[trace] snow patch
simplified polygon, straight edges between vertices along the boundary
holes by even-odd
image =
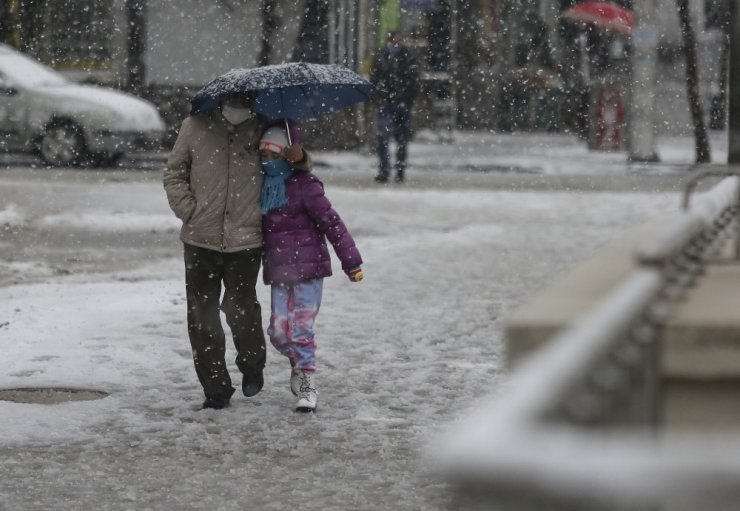
[[[25,218],[19,211],[16,205],[11,203],[6,206],[4,210],[0,210],[0,226],[7,226],[12,227],[20,225],[24,222]]]
[[[45,216],[35,221],[36,227],[65,227],[84,230],[92,230],[110,232],[126,232],[137,231],[160,232],[173,232],[179,229],[181,224],[173,215],[161,214],[143,214],[128,212],[106,211],[71,212]]]

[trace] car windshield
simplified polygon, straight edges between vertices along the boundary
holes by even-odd
[[[0,54],[0,74],[4,75],[13,84],[30,87],[51,86],[65,85],[69,82],[65,77],[23,55],[7,54]]]

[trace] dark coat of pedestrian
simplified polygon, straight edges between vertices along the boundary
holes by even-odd
[[[419,85],[419,69],[417,61],[409,49],[402,45],[399,33],[391,32],[388,37],[388,44],[377,53],[371,71],[370,80],[376,89],[378,110],[377,127],[378,131],[377,150],[379,161],[379,171],[375,178],[376,182],[384,183],[388,181],[391,167],[389,148],[391,137],[395,140],[397,145],[395,166],[397,182],[402,182],[404,178],[409,143],[411,136],[410,124],[412,107]]]
[[[262,259],[262,217],[260,207],[260,196],[263,179],[258,147],[261,135],[268,127],[265,121],[251,111],[251,101],[242,97],[224,99],[219,107],[207,115],[191,116],[184,120],[164,171],[163,182],[170,207],[182,222],[180,238],[184,245],[188,329],[196,373],[205,393],[204,408],[222,408],[228,405],[234,390],[225,362],[225,336],[220,316],[222,310],[231,330],[237,353],[236,365],[243,374],[242,391],[247,397],[257,394],[263,386],[263,369],[266,361],[265,342],[260,305],[257,299],[255,287]],[[309,158],[299,145],[286,148],[286,157],[298,168],[310,168]],[[223,283],[224,295],[220,301]]]

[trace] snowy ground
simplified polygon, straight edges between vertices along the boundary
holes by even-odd
[[[83,387],[108,391],[110,396],[102,400],[49,406],[0,402],[0,509],[275,509],[443,509],[450,498],[443,483],[427,478],[419,459],[437,431],[483,395],[495,391],[502,374],[501,319],[512,307],[619,233],[649,217],[677,209],[676,193],[572,191],[514,191],[482,186],[451,186],[461,175],[443,169],[456,166],[460,153],[437,151],[438,145],[418,143],[411,149],[416,158],[406,187],[348,186],[339,169],[355,161],[349,154],[318,154],[327,183],[327,193],[353,233],[365,259],[365,281],[353,285],[341,274],[328,280],[317,326],[319,411],[315,416],[294,414],[288,366],[274,351],[269,351],[265,390],[250,400],[236,393],[231,409],[199,411],[202,395],[194,374],[186,333],[182,261],[172,218],[156,175],[148,174],[118,179],[24,180],[12,169],[0,177],[0,229],[0,275],[10,276],[0,290],[0,347],[4,359],[0,388],[44,386]],[[635,170],[605,154],[602,166],[593,166],[594,156],[573,145],[570,153],[532,149],[538,160],[511,157],[517,167],[542,169],[542,175],[557,175],[557,161],[571,160],[573,173],[588,177],[600,172],[625,180]],[[677,161],[660,172],[675,177],[690,160],[677,157],[686,141],[668,149]],[[359,157],[353,177],[369,180],[374,163]],[[26,249],[19,258],[15,237],[36,245],[41,255]],[[424,164],[445,179],[423,180]],[[79,256],[63,271],[72,246],[79,246]],[[266,311],[269,289],[260,284],[258,292]],[[239,383],[231,345],[228,356],[235,383]],[[474,174],[484,181],[495,171]]]

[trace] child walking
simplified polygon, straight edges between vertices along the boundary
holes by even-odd
[[[316,343],[314,337],[314,323],[321,304],[323,279],[332,275],[330,257],[326,242],[327,237],[341,262],[342,268],[352,282],[359,282],[363,276],[361,269],[362,259],[351,235],[325,195],[322,182],[309,171],[295,170],[281,154],[289,144],[286,130],[281,127],[273,127],[264,132],[259,145],[264,176],[261,200],[264,248],[263,271],[264,283],[271,286],[271,313],[268,334],[274,347],[291,361],[290,389],[298,398],[295,411],[312,412],[316,410],[318,393],[314,379],[316,368]]]

